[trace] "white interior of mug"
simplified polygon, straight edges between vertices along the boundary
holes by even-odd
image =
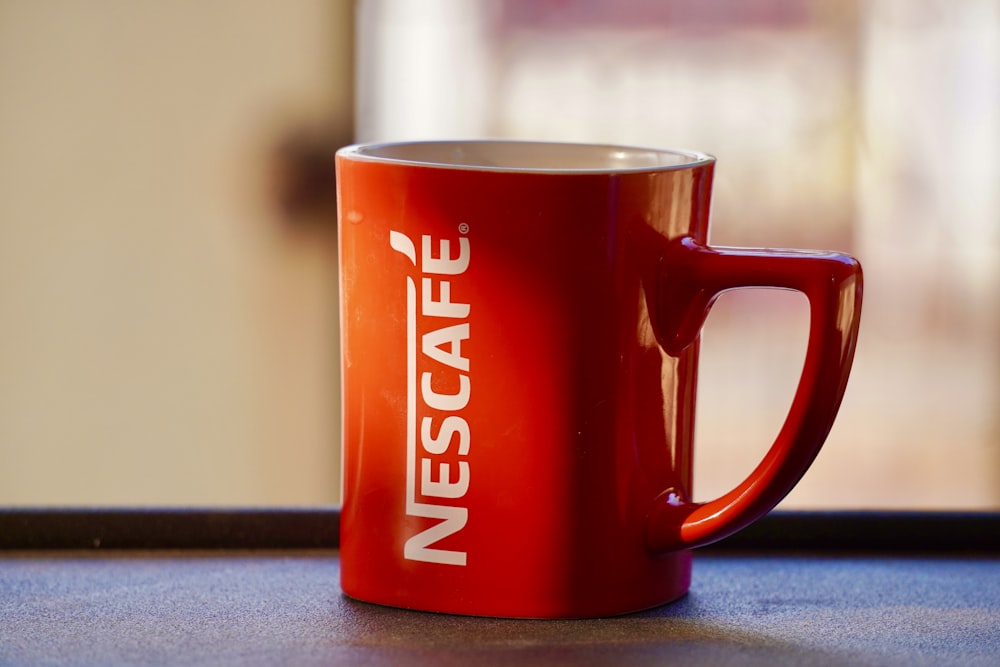
[[[710,155],[692,151],[667,150],[607,145],[491,140],[477,141],[429,141],[360,145],[342,149],[339,154],[354,159],[364,159],[441,167],[499,171],[563,172],[609,172],[657,170],[688,167],[696,164],[715,161]]]

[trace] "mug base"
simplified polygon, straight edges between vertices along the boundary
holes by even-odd
[[[352,576],[353,568],[341,568],[341,587],[345,597],[363,603],[413,611],[462,616],[515,619],[578,619],[612,617],[641,612],[663,606],[684,597],[690,588],[691,551],[683,551],[669,554],[647,561],[644,566],[618,576],[591,576],[575,581],[565,581],[558,589],[517,591],[517,586],[498,586],[491,592],[462,590],[459,586],[437,589],[433,595],[408,585],[405,576],[393,584],[385,574],[375,577],[369,568],[361,569],[361,576]],[[636,570],[643,570],[638,577]]]
[[[689,590],[685,590],[676,597],[644,607],[603,614],[571,615],[514,615],[489,613],[444,611],[436,609],[395,605],[367,600],[344,593],[343,598],[351,603],[389,610],[441,616],[453,616],[471,618],[538,621],[549,620],[582,620],[602,618],[612,618],[645,612],[669,605],[682,599],[687,596]]]

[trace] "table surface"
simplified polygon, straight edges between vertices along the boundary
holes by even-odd
[[[370,605],[345,598],[339,589],[339,557],[336,551],[232,551],[7,552],[0,555],[0,664],[369,665],[774,665],[1000,665],[1000,559],[995,556],[906,556],[741,553],[697,554],[691,591],[684,599],[654,610],[617,618],[576,621],[536,621],[469,618],[413,612]]]

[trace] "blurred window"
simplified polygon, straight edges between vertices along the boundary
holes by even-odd
[[[993,0],[770,1],[598,0],[432,0],[369,0],[359,4],[359,141],[486,136],[696,148],[718,156],[712,241],[719,244],[835,248],[857,255],[867,271],[860,347],[840,417],[820,457],[783,506],[821,508],[1000,508],[1000,149],[1000,2]],[[740,480],[759,459],[781,424],[800,371],[807,330],[805,301],[789,293],[746,291],[725,295],[715,307],[704,334],[697,431],[696,494],[703,498],[723,492]]]

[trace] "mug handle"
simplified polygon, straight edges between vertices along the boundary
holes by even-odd
[[[716,298],[726,290],[749,287],[774,287],[800,291],[807,297],[810,309],[810,327],[804,367],[789,413],[777,437],[759,465],[737,488],[707,503],[692,502],[678,489],[667,489],[656,498],[646,523],[646,548],[653,554],[702,546],[731,535],[770,511],[799,481],[820,450],[840,406],[856,348],[862,296],[863,275],[859,263],[853,258],[836,252],[709,247],[687,236],[671,241],[661,259],[654,303],[659,344],[674,357],[695,341]]]

